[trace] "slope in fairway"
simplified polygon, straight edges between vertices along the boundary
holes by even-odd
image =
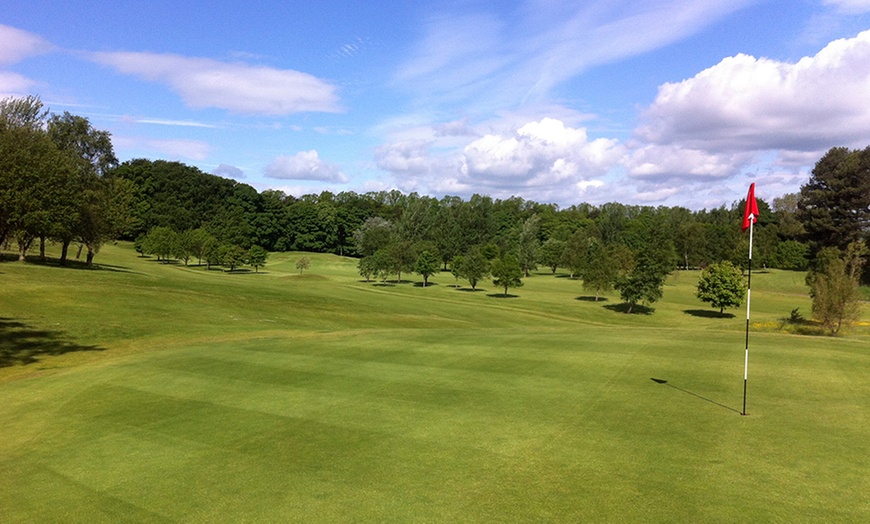
[[[53,334],[37,341],[44,346],[69,344],[63,355],[36,354],[37,363],[0,368],[0,513],[5,521],[469,521],[590,520],[674,521],[869,520],[870,360],[865,332],[838,339],[786,335],[759,329],[752,338],[748,416],[742,418],[743,320],[686,313],[704,308],[690,295],[697,276],[681,274],[671,280],[654,315],[623,315],[584,299],[579,283],[543,274],[530,277],[510,300],[455,289],[452,276],[438,275],[426,290],[412,285],[379,286],[359,281],[352,260],[312,255],[312,270],[301,277],[293,270],[294,254],[276,254],[263,273],[231,275],[137,259],[128,246],[108,246],[99,257],[116,271],[81,271],[3,263],[0,308],[7,336],[29,329]],[[753,306],[759,327],[809,303],[784,272],[753,277]]]

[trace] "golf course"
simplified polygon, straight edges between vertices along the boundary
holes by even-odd
[[[794,309],[811,318],[804,271],[753,270],[746,416],[742,413],[746,307],[720,312],[694,297],[699,271],[675,271],[667,279],[662,300],[627,315],[613,292],[597,301],[564,271],[543,268],[506,293],[486,279],[473,290],[448,272],[432,274],[427,287],[416,273],[383,282],[360,278],[355,258],[302,252],[271,253],[264,268],[230,272],[139,256],[130,242],[104,245],[91,268],[53,264],[59,249],[49,245],[49,263],[20,263],[12,252],[3,252],[0,276],[0,522],[870,522],[870,308],[865,301],[861,321],[838,337],[821,336],[788,319]],[[309,256],[310,268],[300,273],[295,262]]]

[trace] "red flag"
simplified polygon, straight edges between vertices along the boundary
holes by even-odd
[[[752,183],[749,188],[742,226],[742,230],[745,232],[750,226],[750,219],[752,224],[757,223],[759,213],[757,203],[755,196],[755,183]]]

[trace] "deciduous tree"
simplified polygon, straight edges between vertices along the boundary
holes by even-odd
[[[510,254],[508,254],[503,257],[492,261],[491,272],[493,279],[493,284],[504,289],[504,296],[507,296],[507,289],[521,287],[523,283],[522,279],[523,275],[523,271],[517,258]]]
[[[697,287],[696,296],[704,302],[708,302],[714,307],[719,309],[720,315],[727,307],[738,307],[742,304],[742,300],[746,293],[746,282],[742,274],[741,270],[728,261],[724,261],[709,266],[702,271]]]

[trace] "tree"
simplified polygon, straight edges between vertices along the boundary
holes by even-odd
[[[38,97],[29,97],[25,99],[5,99],[0,102],[0,236],[5,239],[12,235],[17,242],[20,261],[24,261],[28,250],[38,237],[44,247],[44,239],[59,229],[58,216],[66,217],[63,224],[67,230],[72,230],[76,221],[70,214],[76,212],[77,206],[70,202],[70,197],[79,193],[71,183],[75,169],[69,155],[60,150],[43,129],[47,113]]]
[[[374,256],[371,255],[360,258],[358,262],[358,270],[360,275],[366,279],[366,283],[370,281],[371,277],[377,275],[377,268],[375,264],[376,261]]]
[[[719,308],[720,315],[728,307],[739,307],[746,292],[746,283],[743,277],[741,270],[728,261],[724,261],[709,266],[703,270],[698,283],[696,295],[701,301],[710,303],[714,307]]]
[[[858,319],[860,314],[859,278],[864,261],[862,257],[868,252],[864,242],[855,242],[848,246],[845,254],[841,255],[833,248],[827,248],[819,255],[820,267],[808,274],[813,317],[833,335],[838,334],[842,328],[848,326]]]
[[[634,254],[635,262],[631,270],[616,280],[614,287],[619,291],[621,299],[628,304],[627,313],[631,313],[634,307],[639,303],[646,305],[653,303],[662,297],[664,282],[674,265],[676,256],[673,245],[663,241],[654,232],[647,240],[646,245]]]
[[[512,255],[508,254],[503,257],[495,260],[492,263],[491,272],[494,285],[504,288],[504,296],[507,296],[507,289],[521,287],[523,283],[522,279],[523,271],[517,258]]]
[[[158,260],[162,260],[164,263],[168,262],[169,258],[179,251],[177,246],[179,235],[175,231],[168,227],[154,227],[147,235],[143,243],[143,250],[147,253],[156,255]]]
[[[247,251],[242,247],[235,245],[223,245],[220,252],[220,257],[222,265],[229,268],[229,272],[233,272],[238,267],[246,263],[247,261]]]
[[[540,216],[534,215],[523,222],[519,230],[517,252],[517,259],[524,274],[527,278],[532,270],[536,270],[539,250],[541,245],[538,236],[540,229]]]
[[[633,258],[629,249],[623,245],[619,244],[611,246],[606,246],[599,240],[593,238],[588,241],[584,262],[579,270],[578,276],[583,280],[584,290],[595,292],[595,301],[599,300],[600,295],[611,290],[618,278],[631,270],[633,263]]]
[[[550,268],[554,275],[562,259],[566,249],[567,242],[553,238],[550,238],[542,244],[539,253],[539,259],[541,263]]]
[[[379,217],[373,217],[366,220],[362,227],[356,230],[353,235],[354,243],[357,253],[363,256],[368,256],[373,254],[377,251],[386,247],[392,242],[394,235],[394,227],[389,221]]]
[[[248,250],[247,257],[247,263],[255,268],[255,273],[258,273],[258,268],[265,265],[269,253],[262,246],[254,245]],[[298,269],[298,262],[297,267]]]
[[[418,257],[413,270],[423,276],[423,287],[427,286],[429,276],[437,272],[439,268],[439,259],[429,251],[425,249]]]
[[[478,282],[490,274],[491,266],[489,261],[478,247],[472,247],[466,255],[461,257],[459,265],[454,258],[454,264],[458,270],[462,278],[466,279],[474,291]]]
[[[805,238],[813,245],[815,253],[824,247],[834,247],[843,250],[852,242],[866,240],[870,226],[870,148],[852,151],[843,147],[831,148],[816,164],[809,181],[800,190],[797,215],[806,230]]]
[[[301,256],[297,261],[295,265],[296,269],[302,274],[304,270],[310,269],[310,259],[306,256]]]
[[[397,274],[397,282],[401,283],[401,276],[403,272],[408,272],[412,271],[416,258],[410,241],[399,241],[391,243],[381,250],[383,254],[386,258],[386,262],[391,272]]]

